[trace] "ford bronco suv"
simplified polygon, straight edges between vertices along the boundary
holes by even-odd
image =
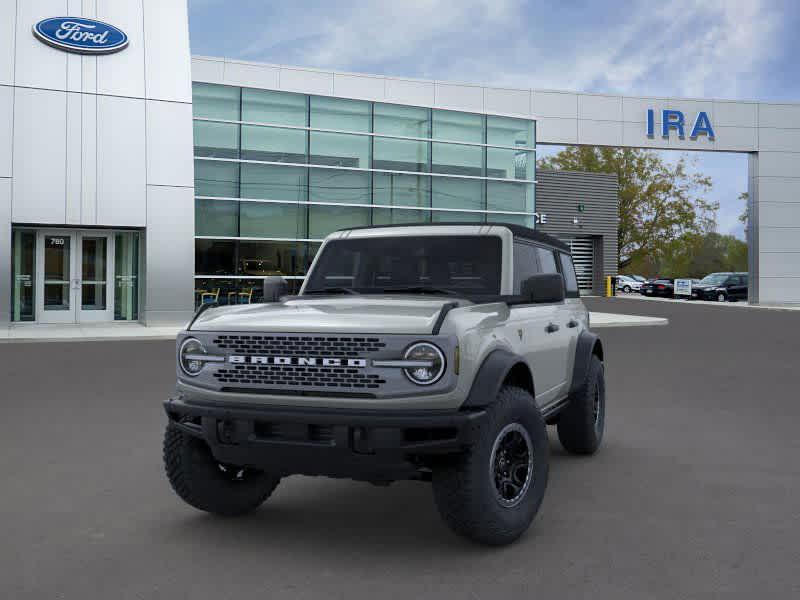
[[[221,307],[203,306],[177,338],[177,392],[165,405],[168,421],[163,449],[166,473],[176,493],[191,506],[219,515],[239,515],[255,510],[272,494],[282,477],[297,474],[351,478],[383,485],[404,478],[431,482],[437,508],[453,531],[486,544],[506,544],[524,534],[540,507],[548,480],[548,424],[555,425],[563,447],[573,454],[593,454],[603,437],[605,412],[603,350],[600,340],[590,331],[588,313],[581,301],[569,247],[553,238],[522,226],[499,224],[425,224],[347,229],[329,235],[322,245],[297,296],[274,297],[270,303]]]

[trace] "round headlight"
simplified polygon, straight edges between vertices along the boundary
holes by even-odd
[[[189,337],[181,344],[179,352],[179,363],[183,372],[190,376],[197,376],[203,368],[205,364],[203,358],[206,353],[206,349],[198,339]]]
[[[431,343],[423,342],[412,344],[405,352],[404,359],[408,361],[412,361],[419,364],[403,368],[405,375],[414,383],[420,385],[429,385],[434,383],[440,379],[444,372],[445,368],[445,359],[443,354],[439,348]]]

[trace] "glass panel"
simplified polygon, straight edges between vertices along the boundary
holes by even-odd
[[[306,206],[296,204],[278,204],[242,201],[240,205],[240,236],[245,237],[267,237],[284,238],[305,237]]]
[[[307,125],[307,96],[300,94],[243,88],[242,93],[242,120],[246,121],[297,126],[303,127]]]
[[[356,168],[369,168],[370,137],[366,136],[318,132],[311,132],[310,143],[310,163],[314,164]]]
[[[370,102],[313,96],[309,99],[311,104],[310,113],[310,124],[312,128],[325,129],[331,129],[345,131],[370,132]]]
[[[340,229],[359,226],[366,226],[370,224],[370,208],[326,206],[309,206],[309,238],[320,239],[332,232]]]
[[[114,320],[138,320],[139,260],[139,232],[125,232],[115,234],[115,283]]]
[[[469,209],[480,210],[484,209],[484,201],[483,196],[484,184],[482,180],[436,177],[432,179],[432,207]]]
[[[202,236],[235,237],[239,235],[238,211],[238,201],[195,199],[195,235]]]
[[[192,89],[193,115],[198,117],[231,120],[238,121],[240,112],[240,88],[236,87],[218,85],[203,83],[193,83]]]
[[[44,311],[62,311],[70,309],[70,277],[71,273],[70,264],[70,236],[44,236]]]
[[[430,193],[431,177],[427,176],[385,173],[374,173],[373,178],[373,192],[374,204],[417,206],[430,206]]]
[[[428,172],[428,142],[375,137],[374,144],[373,168],[378,169],[406,171],[413,171]]]
[[[194,151],[196,156],[224,158],[238,158],[239,144],[239,124],[194,121]]]
[[[486,217],[484,213],[460,212],[452,211],[432,211],[432,222],[466,222],[470,223],[474,222],[478,223],[485,222]]]
[[[81,244],[81,275],[82,279],[81,292],[81,310],[106,310],[107,304],[107,239],[103,237],[82,237]]]
[[[432,110],[433,138],[441,140],[483,143],[484,139],[484,116],[477,114],[440,110]]]
[[[534,188],[533,184],[525,183],[487,181],[487,197],[489,210],[529,212],[533,212],[533,194]]]
[[[241,196],[245,198],[266,199],[292,201],[305,201],[307,197],[307,169],[302,167],[295,167],[249,164],[241,164]]]
[[[306,138],[307,132],[303,130],[278,128],[247,125],[242,125],[242,140],[241,157],[244,159],[274,162],[306,163]]]
[[[535,147],[535,141],[534,132],[535,122],[529,120],[495,116],[487,116],[487,143],[491,145],[495,145],[517,147]]]
[[[12,245],[13,284],[12,289],[12,321],[35,321],[34,297],[36,233],[29,231],[14,231]]]
[[[314,202],[336,202],[360,204],[371,204],[370,189],[370,172],[351,171],[334,169],[311,169],[310,176],[310,194],[309,199]]]
[[[373,210],[373,225],[407,224],[408,223],[425,223],[430,222],[431,218],[430,211],[424,210],[392,209],[383,209],[377,208]]]
[[[200,196],[230,197],[235,198],[239,196],[239,164],[235,163],[203,160],[194,160],[195,172],[195,195]]]
[[[376,103],[374,107],[374,132],[389,135],[394,135],[407,137],[430,138],[429,109],[425,108]]]
[[[199,239],[195,241],[195,273],[203,275],[231,275],[235,273],[236,257],[235,259],[236,245],[236,241],[210,240],[205,240]]]
[[[288,276],[295,275],[299,267],[297,242],[249,241],[240,241],[238,275],[263,276],[269,276],[273,275]]]
[[[479,146],[469,146],[454,144],[432,143],[432,171],[436,173],[443,173],[472,176],[483,176],[483,148]]]
[[[486,175],[489,177],[513,179],[520,179],[533,180],[533,170],[535,157],[533,152],[521,151],[510,149],[487,148],[487,171]]]
[[[519,225],[532,228],[534,227],[533,221],[533,217],[529,215],[494,214],[487,214],[487,221],[499,223],[499,222]]]

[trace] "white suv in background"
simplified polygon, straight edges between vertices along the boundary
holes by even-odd
[[[626,293],[639,292],[643,283],[643,282],[638,280],[631,276],[625,275],[618,275],[616,287],[617,291],[621,291]]]

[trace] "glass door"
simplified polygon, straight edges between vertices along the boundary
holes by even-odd
[[[38,320],[43,323],[74,323],[75,319],[74,289],[77,285],[74,270],[74,251],[75,243],[74,234],[67,232],[39,232],[37,259],[37,307]]]
[[[77,294],[76,302],[78,309],[78,322],[114,321],[113,311],[114,303],[111,296],[113,291],[113,274],[112,263],[110,259],[113,240],[111,233],[95,232],[79,232],[77,236],[79,270],[78,268],[79,285],[76,290]]]
[[[113,270],[113,237],[111,233],[96,231],[61,231],[45,230],[38,232],[36,280],[37,309],[38,321],[42,323],[68,323],[114,321]]]

